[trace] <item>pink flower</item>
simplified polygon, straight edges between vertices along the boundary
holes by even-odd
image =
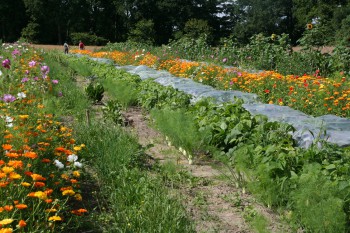
[[[16,98],[10,94],[4,94],[3,99],[4,102],[8,103],[12,102],[16,100]]]
[[[12,53],[13,56],[20,55],[20,51],[17,49],[15,49]]]
[[[10,68],[11,63],[9,59],[6,59],[2,61],[2,66],[7,69],[11,69]]]
[[[41,67],[41,71],[43,75],[44,78],[46,78],[46,76],[49,72],[50,70],[48,66],[45,65]]]
[[[227,58],[225,58],[221,61],[225,63],[227,62]]]
[[[28,79],[30,78],[26,77],[22,79],[21,82],[24,83],[30,80]]]
[[[29,67],[34,67],[36,65],[36,61],[33,60],[29,62]]]
[[[54,84],[58,84],[58,80],[52,80],[53,85]]]

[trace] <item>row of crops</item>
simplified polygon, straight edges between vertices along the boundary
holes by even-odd
[[[308,148],[300,148],[290,134],[295,130],[292,125],[276,122],[272,122],[262,115],[252,115],[244,108],[241,101],[223,103],[219,105],[209,99],[204,99],[195,103],[190,102],[191,97],[170,87],[165,87],[149,79],[135,82],[135,77],[125,74],[121,76],[119,72],[113,65],[105,64],[98,64],[90,60],[80,59],[96,67],[94,72],[100,80],[122,80],[132,86],[139,93],[138,102],[142,107],[150,111],[155,120],[161,122],[158,126],[175,144],[189,152],[189,160],[207,149],[235,169],[237,176],[235,176],[237,182],[245,186],[263,202],[281,213],[290,221],[301,227],[308,232],[349,232],[348,225],[349,208],[348,197],[350,185],[349,178],[349,149],[330,144],[321,138],[317,138]],[[292,79],[280,75],[268,77],[276,82],[280,81],[289,87],[291,80],[301,80],[292,83],[302,90],[306,90],[311,85],[319,85],[314,82],[322,82],[330,88],[338,88],[343,85],[344,95],[348,92],[346,85],[320,77],[305,76]],[[106,58],[113,59],[117,64],[130,65],[139,65],[150,59],[151,54],[141,55],[142,59],[126,53],[116,52],[102,52],[92,53],[87,50],[81,53],[97,58]],[[174,64],[188,64],[180,67],[178,73],[173,73],[179,76],[185,71],[192,68],[193,62],[175,59]],[[185,129],[191,129],[191,133],[196,135],[197,141],[190,142],[186,140],[187,134]],[[249,78],[243,75],[229,78],[231,82],[234,77],[242,81]],[[211,75],[212,82],[221,82],[217,75]],[[166,127],[167,122],[178,127]],[[196,79],[193,75],[181,77]],[[157,68],[156,63],[151,63],[152,68]]]

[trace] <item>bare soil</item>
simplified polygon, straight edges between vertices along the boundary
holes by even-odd
[[[34,48],[38,49],[49,50],[62,50],[63,53],[64,51],[63,43],[62,45],[53,45],[35,44],[30,45]],[[104,47],[102,46],[90,46],[88,45],[84,47],[87,50],[96,51]],[[71,50],[75,49],[79,49],[78,45],[69,45],[70,49]]]

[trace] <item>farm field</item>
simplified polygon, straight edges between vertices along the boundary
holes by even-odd
[[[242,108],[241,102],[223,104],[219,106],[208,99],[194,104],[190,104],[190,96],[172,88],[159,85],[151,80],[141,81],[139,77],[116,69],[111,65],[98,63],[83,57],[78,58],[55,51],[56,46],[39,47],[37,51],[17,45],[3,48],[2,71],[2,103],[0,107],[0,114],[5,123],[1,127],[2,132],[1,183],[0,195],[8,198],[0,206],[0,230],[8,233],[19,227],[26,232],[38,232],[44,229],[49,232],[85,231],[105,232],[112,229],[123,232],[278,232],[347,232],[349,175],[349,148],[341,148],[318,139],[308,148],[298,148],[289,133],[294,129],[287,125],[269,121],[261,116],[252,116]],[[153,57],[149,54],[139,61],[152,62]],[[116,53],[115,59],[122,59],[121,53]],[[21,187],[20,192],[14,187]]]

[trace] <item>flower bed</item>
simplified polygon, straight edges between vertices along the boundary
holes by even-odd
[[[0,117],[1,146],[0,151],[0,232],[11,232],[17,229],[22,229],[27,232],[56,232],[65,226],[59,223],[77,222],[77,218],[88,211],[82,207],[82,198],[79,179],[81,175],[81,155],[85,149],[85,144],[77,144],[72,135],[72,130],[56,120],[53,112],[48,112],[45,107],[45,98],[60,98],[59,81],[50,76],[50,69],[35,50],[29,49],[24,44],[3,44],[0,52],[2,63],[0,80],[1,84]]]
[[[320,77],[318,70],[312,75],[304,75],[300,76],[294,75],[283,75],[273,71],[249,72],[240,70],[233,67],[225,67],[213,64],[207,64],[177,59],[166,59],[158,58],[148,53],[142,53],[138,52],[134,53],[119,52],[117,51],[100,53],[87,52],[85,49],[84,53],[92,57],[101,57],[113,59],[116,64],[123,65],[146,65],[161,70],[165,69],[174,75],[179,77],[190,78],[196,81],[224,90],[239,90],[251,93],[256,93],[260,98],[262,102],[284,106],[288,106],[314,116],[318,116],[328,114],[333,114],[339,116],[346,117],[350,117],[350,95],[349,80],[342,72],[336,77],[332,78]],[[71,52],[74,53],[82,53],[78,49]]]

